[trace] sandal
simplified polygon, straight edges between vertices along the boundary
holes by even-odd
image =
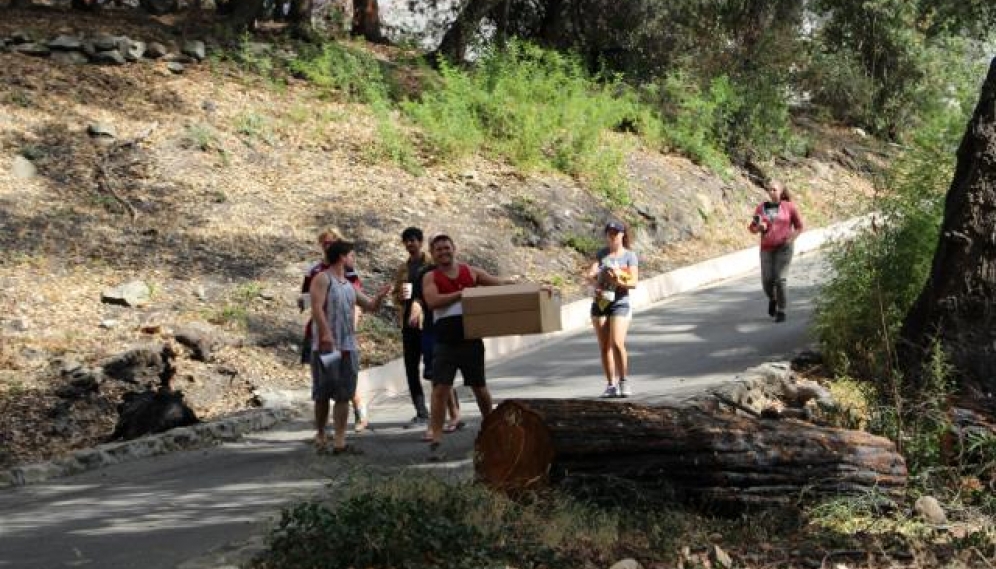
[[[430,445],[428,459],[429,462],[444,462],[447,458],[446,453],[442,449],[440,443],[434,443]]]
[[[318,453],[322,453],[328,450],[329,443],[328,436],[316,435],[313,440],[313,444],[315,448]]]
[[[333,455],[341,455],[343,454],[356,456],[365,454],[363,450],[352,445],[347,445],[343,447],[333,447],[332,452]]]
[[[426,431],[423,435],[420,440],[424,442],[430,443],[433,442],[433,437],[431,433],[431,432]]]
[[[358,421],[354,426],[354,431],[357,433],[361,433],[365,431],[368,427],[370,423],[365,419]]]
[[[465,427],[467,425],[462,421],[457,420],[456,422],[451,422],[446,424],[443,428],[443,433],[452,433]]]

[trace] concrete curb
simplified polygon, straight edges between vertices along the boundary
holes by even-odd
[[[289,408],[249,410],[217,421],[202,423],[192,426],[173,429],[164,433],[142,437],[134,440],[103,444],[93,448],[79,450],[51,461],[21,466],[0,472],[0,488],[38,483],[53,478],[67,476],[116,464],[127,462],[180,450],[200,448],[223,442],[238,440],[245,433],[267,429],[291,417],[294,412]]]
[[[759,247],[753,247],[642,280],[630,299],[635,309],[644,308],[675,295],[759,270]],[[486,357],[489,361],[549,342],[561,335],[590,326],[590,300],[584,299],[563,306],[561,311],[562,331],[548,334],[491,338],[485,339]],[[360,376],[361,394],[369,404],[407,393],[403,360],[399,358],[383,365],[361,371]],[[871,216],[865,216],[818,229],[805,231],[795,242],[795,255],[803,255],[818,250],[831,241],[847,238],[871,221]],[[311,391],[303,389],[264,392],[259,394],[265,407],[283,408],[309,401]]]

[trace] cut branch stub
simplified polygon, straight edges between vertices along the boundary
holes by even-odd
[[[478,477],[491,486],[512,492],[584,479],[586,485],[615,484],[621,479],[649,492],[658,492],[665,486],[689,497],[724,506],[786,506],[803,499],[875,493],[891,500],[901,499],[906,483],[906,466],[891,441],[864,432],[825,428],[797,421],[771,420],[712,413],[692,408],[653,407],[594,400],[506,400],[485,420],[476,443],[475,464]]]

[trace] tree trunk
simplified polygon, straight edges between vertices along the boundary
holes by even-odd
[[[381,32],[380,25],[378,0],[353,0],[353,33],[361,35],[368,41],[375,43],[386,43],[386,40]]]
[[[320,41],[326,39],[347,36],[351,33],[353,25],[353,0],[292,0],[290,18],[294,25],[293,29],[298,37],[311,41]]]
[[[993,59],[982,89],[979,102],[958,150],[955,175],[946,197],[944,217],[930,276],[923,290],[905,319],[897,348],[906,377],[918,382],[924,379],[924,365],[934,342],[938,342],[946,359],[953,367],[960,395],[975,402],[977,408],[986,408],[991,417],[996,417],[996,255],[996,59]]]
[[[645,497],[670,491],[721,508],[790,506],[800,499],[878,493],[892,501],[901,498],[906,482],[906,466],[891,441],[864,432],[825,428],[798,421],[759,419],[710,413],[694,408],[653,407],[594,400],[531,399],[505,401],[485,420],[475,445],[475,466],[478,477],[492,486],[511,491],[554,485],[609,488],[629,485]]]
[[[229,0],[226,7],[226,16],[228,25],[238,30],[254,29],[257,20],[263,12],[264,4],[264,0]]]
[[[468,45],[483,19],[505,0],[470,0],[458,16],[454,23],[444,35],[440,45],[434,53],[432,59],[441,56],[451,61],[459,63],[465,60]]]

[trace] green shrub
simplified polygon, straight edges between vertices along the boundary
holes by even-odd
[[[602,247],[602,242],[598,239],[589,235],[579,235],[575,234],[569,236],[564,240],[563,245],[573,249],[585,256],[593,258],[600,247]]]
[[[532,45],[513,42],[506,49],[487,52],[472,70],[464,70],[440,61],[441,86],[423,93],[420,100],[403,103],[404,112],[424,131],[427,140],[439,156],[452,159],[480,152],[504,158],[519,167],[527,169],[553,168],[587,181],[613,203],[624,204],[629,200],[622,171],[622,153],[617,142],[605,134],[621,128],[655,130],[653,116],[624,85],[619,77],[591,76],[575,57],[541,49]]]
[[[858,55],[848,48],[843,48],[836,52],[825,52],[816,44],[812,55],[800,78],[801,88],[809,92],[813,103],[824,109],[832,117],[850,124],[869,125],[872,121],[871,113],[876,86],[872,78],[865,73]]]
[[[910,148],[896,161],[871,206],[880,212],[876,222],[849,241],[829,249],[828,256],[833,276],[822,289],[816,303],[815,328],[825,356],[834,372],[868,378],[887,378],[894,366],[891,360],[892,346],[903,319],[923,287],[929,273],[943,212],[944,198],[953,173],[955,147],[963,131],[967,115],[967,105],[939,115],[915,137]]]
[[[270,550],[264,562],[266,566],[287,569],[320,567],[332,569],[359,567],[402,569],[441,568],[574,567],[577,563],[557,550],[569,551],[585,542],[599,547],[609,545],[616,537],[614,519],[590,513],[566,500],[552,500],[515,502],[480,485],[466,484],[451,485],[429,476],[414,476],[410,473],[390,478],[348,483],[338,493],[341,498],[334,506],[311,502],[299,504],[284,510],[280,522],[270,536]]]
[[[380,63],[370,55],[359,50],[350,49],[335,42],[328,42],[319,46],[303,45],[298,56],[289,62],[289,67],[294,74],[308,80],[316,85],[330,90],[350,101],[366,103],[370,103],[387,100],[390,89],[382,71]]]
[[[724,150],[730,119],[734,110],[739,107],[739,99],[728,77],[722,76],[712,80],[704,91],[695,79],[683,72],[676,72],[667,76],[660,85],[649,87],[647,93],[651,98],[655,98],[661,107],[664,124],[664,138],[672,149],[717,172],[725,171],[730,165]]]

